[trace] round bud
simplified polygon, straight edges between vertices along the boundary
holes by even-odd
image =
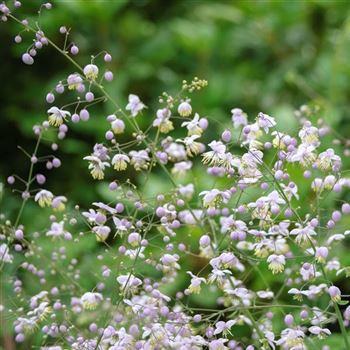
[[[46,96],[46,99],[47,103],[53,103],[55,101],[55,97],[54,94],[50,93],[49,92]]]
[[[104,76],[105,80],[110,81],[114,80],[113,79],[113,73],[110,71],[106,71],[104,74]]]
[[[107,62],[111,62],[112,58],[113,57],[109,54],[107,52],[104,56],[104,61]]]
[[[73,55],[77,55],[79,52],[79,48],[75,45],[73,45],[70,50],[71,54]]]
[[[9,176],[7,179],[8,184],[12,185],[13,184],[15,183],[15,177],[13,176]]]
[[[22,60],[25,64],[30,65],[32,65],[34,62],[34,60],[32,56],[27,53],[26,53],[22,55]]]

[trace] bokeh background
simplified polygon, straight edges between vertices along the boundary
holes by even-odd
[[[157,108],[157,97],[164,91],[176,94],[183,79],[191,80],[195,76],[209,80],[209,86],[193,97],[193,105],[201,116],[209,116],[217,120],[206,134],[208,141],[230,123],[230,109],[240,107],[253,119],[259,111],[272,115],[283,125],[286,131],[295,132],[297,124],[293,111],[305,104],[319,107],[318,117],[323,117],[340,136],[349,137],[350,129],[350,1],[174,1],[150,0],[124,1],[72,0],[68,1],[53,1],[53,11],[44,11],[41,22],[47,36],[62,46],[63,36],[57,31],[60,26],[72,27],[70,39],[80,47],[78,62],[83,65],[89,63],[90,55],[106,50],[112,54],[113,60],[109,67],[114,72],[115,80],[108,84],[107,90],[124,107],[129,93],[137,93],[152,112]],[[22,44],[14,44],[14,37],[20,29],[16,23],[10,21],[0,25],[0,131],[0,182],[4,182],[13,172],[26,177],[29,159],[17,148],[18,144],[29,152],[35,147],[31,126],[47,118],[45,96],[58,82],[74,71],[70,63],[50,48],[43,48],[32,67],[22,65],[20,57],[32,38],[24,33]],[[64,165],[50,174],[47,187],[55,193],[68,194],[71,201],[88,209],[92,201],[109,199],[106,193],[107,182],[91,185],[92,181],[82,156],[90,153],[95,142],[103,140],[107,124],[104,117],[111,111],[106,104],[92,109],[90,122],[72,126],[58,153]],[[19,198],[8,189],[0,189],[4,200],[0,201],[0,211],[13,218],[20,203]],[[82,271],[88,272],[95,262],[85,253],[99,250],[93,238],[68,253],[73,256],[78,253],[84,260]],[[29,229],[46,222],[34,205],[28,204],[22,221]],[[25,0],[18,14],[20,18],[33,17],[41,2]],[[205,300],[206,307],[214,305],[216,294]],[[41,148],[41,154],[51,153],[49,143]],[[155,177],[150,183],[158,187],[160,177]],[[338,251],[345,259],[347,246]],[[94,281],[84,280],[84,287],[88,288]],[[326,205],[335,206],[331,195]],[[345,159],[345,169],[349,168],[349,161]],[[307,201],[308,191],[301,194]],[[189,261],[188,266],[195,265],[197,261]],[[185,284],[186,275],[178,281]],[[149,122],[154,115],[149,112]]]

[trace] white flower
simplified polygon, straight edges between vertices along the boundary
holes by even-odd
[[[266,299],[272,299],[274,297],[274,293],[271,291],[258,291],[257,294],[259,298]]]
[[[310,292],[308,290],[302,291],[304,290],[299,290],[296,288],[291,288],[287,293],[295,296],[293,298],[299,301],[301,301],[303,300],[303,296],[309,297],[310,296]]]
[[[305,335],[303,331],[299,329],[295,329],[287,328],[282,331],[280,340],[279,340],[275,343],[278,345],[283,345],[283,349],[297,350],[301,350],[304,349],[304,345],[303,347],[304,342],[303,337],[304,339]]]
[[[200,136],[202,134],[203,130],[199,125],[200,123],[199,124],[200,117],[198,113],[195,113],[195,114],[192,120],[184,122],[180,125],[183,127],[186,127],[188,131],[188,136],[194,135],[198,135]]]
[[[212,141],[208,146],[213,150],[211,151],[205,152],[203,155],[203,162],[204,164],[208,164],[211,166],[215,166],[220,165],[224,162],[226,158],[225,159],[226,146],[220,141]]]
[[[191,182],[191,184],[185,185],[179,185],[178,187],[178,191],[180,195],[184,197],[189,199],[192,198],[194,191],[194,186]]]
[[[65,203],[67,202],[67,198],[64,196],[56,196],[52,201],[51,205],[54,210],[57,211],[63,211],[65,208]]]
[[[95,80],[97,78],[99,70],[97,66],[93,64],[89,64],[84,67],[83,71],[87,79],[91,80]]]
[[[203,196],[203,203],[204,207],[215,207],[220,204],[223,203],[227,203],[228,201],[231,197],[231,195],[229,191],[221,191],[217,189],[213,189],[209,191],[203,191],[198,195]]]
[[[232,116],[232,120],[234,128],[238,128],[239,126],[243,126],[247,125],[247,116],[242,110],[238,108],[235,108],[231,110]]]
[[[192,112],[192,108],[189,102],[185,101],[178,106],[178,112],[180,116],[184,117],[188,117]]]
[[[82,84],[83,80],[81,76],[79,74],[75,73],[74,74],[70,74],[67,79],[68,87],[69,90],[75,90],[79,89]]]
[[[319,168],[322,170],[326,171],[332,168],[333,165],[338,165],[338,167],[339,167],[341,163],[341,159],[340,157],[336,155],[334,150],[330,148],[323,152],[319,154],[318,158],[316,162]]]
[[[109,213],[112,214],[112,215],[117,213],[116,209],[111,207],[108,205],[101,202],[93,202],[92,204],[100,209]]]
[[[13,261],[13,256],[9,254],[9,246],[8,248],[7,244],[4,243],[0,245],[0,261],[4,262],[5,263],[12,263]]]
[[[315,161],[316,160],[316,156],[314,152],[315,148],[313,145],[303,144],[301,144],[295,152],[289,157],[289,161],[292,162],[300,162],[301,165],[305,167],[312,165]]]
[[[125,170],[127,167],[127,163],[131,162],[130,161],[130,159],[127,155],[121,154],[117,154],[112,158],[112,162],[111,162],[114,167],[115,170],[120,171]]]
[[[186,152],[185,147],[181,144],[173,142],[169,142],[169,143],[163,144],[164,149],[165,152],[167,153],[168,157],[172,162],[184,160],[188,157],[186,157]],[[164,143],[164,141],[167,141],[165,139],[163,142]]]
[[[281,186],[283,190],[283,191],[288,199],[289,200],[290,200],[294,197],[297,199],[299,199],[298,189],[297,185],[293,182],[291,182],[287,185],[286,185],[282,183]]]
[[[102,294],[98,293],[86,292],[88,293],[83,294],[80,300],[84,308],[90,310],[94,310],[103,299],[103,298]]]
[[[145,107],[145,106],[140,100],[138,96],[133,94],[130,94],[128,97],[128,102],[129,102],[126,107],[126,110],[130,110],[132,117],[136,117],[140,111],[144,109]]]
[[[100,242],[104,242],[108,237],[110,233],[111,229],[107,226],[100,225],[98,226],[94,226],[92,229],[92,230],[96,235],[96,240]]]
[[[265,133],[268,133],[270,128],[274,127],[276,124],[276,122],[274,118],[268,115],[261,112],[258,115],[257,119],[257,123],[260,128],[264,129]]]
[[[175,254],[174,255],[168,254],[164,254],[160,259],[160,261],[163,265],[163,271],[166,272],[167,272],[173,269],[180,269],[180,265],[178,264],[179,256]]]
[[[172,169],[172,173],[175,175],[185,175],[186,171],[191,169],[192,167],[192,162],[190,161],[184,161],[176,163],[175,163],[173,168]]]
[[[194,293],[196,294],[200,293],[201,287],[201,283],[206,283],[206,279],[194,275],[191,271],[187,271],[187,272],[191,277],[191,283],[188,289],[190,293]]]
[[[308,329],[310,333],[316,335],[321,339],[325,338],[329,335],[331,335],[331,331],[327,328],[323,328],[316,326],[312,326]]]
[[[319,141],[319,130],[315,127],[312,126],[310,122],[310,124],[307,123],[299,132],[299,136],[302,141],[303,144],[310,145],[314,146],[315,148],[319,146],[320,142]]]
[[[131,163],[137,171],[144,169],[147,169],[150,161],[152,159],[150,159],[147,151],[145,150],[141,150],[139,151],[130,151],[129,154],[131,158]]]
[[[286,261],[284,256],[283,255],[279,255],[273,254],[268,257],[267,261],[269,264],[269,268],[272,272],[274,274],[282,272],[284,269],[284,268]]]
[[[136,290],[138,286],[142,285],[142,281],[138,278],[134,276],[131,274],[127,275],[122,275],[117,277],[117,281],[120,285],[121,283],[122,290],[126,292],[130,291],[131,292]]]
[[[128,231],[127,222],[128,221],[124,219],[120,220],[119,218],[115,217],[113,217],[113,221],[116,228],[118,234],[122,235]]]
[[[220,338],[218,339],[213,340],[207,345],[209,346],[209,350],[228,350],[229,348],[225,346],[225,343],[228,342],[228,339]]]
[[[183,140],[179,139],[178,138],[177,142],[182,142],[185,144],[186,148],[187,155],[191,157],[198,154],[201,150],[203,145],[201,143],[194,141],[200,137],[199,135],[193,135],[191,136],[185,137]]]
[[[64,225],[64,221],[59,221],[61,222],[54,222],[51,224],[51,228],[48,232],[47,230],[46,236],[50,236],[57,237],[62,236],[65,234]]]
[[[164,109],[159,109],[157,112],[157,118],[154,120],[152,125],[155,127],[158,127],[160,132],[164,133],[168,133],[170,131],[174,129],[172,121],[170,121],[171,113],[171,111],[167,108],[162,108]]]
[[[232,326],[236,324],[236,321],[234,320],[230,320],[226,322],[222,321],[218,321],[215,325],[216,329],[215,328],[214,335],[216,335],[222,333],[225,335],[225,333],[229,332]]]
[[[123,120],[117,118],[111,122],[111,126],[112,130],[115,134],[122,134],[124,132],[125,128],[125,122],[124,124]]]
[[[297,224],[298,228],[293,229],[290,233],[290,235],[294,236],[295,234],[296,238],[295,240],[297,244],[302,245],[310,242],[311,236],[317,235],[316,234],[316,233],[311,227],[311,226],[302,227],[300,224]]]
[[[58,107],[52,106],[47,112],[49,115],[49,121],[50,125],[57,127],[58,127],[63,124],[67,117],[71,115],[69,111],[59,109]]]
[[[87,167],[91,170],[90,172],[93,178],[95,179],[102,180],[104,177],[104,172],[105,168],[110,166],[111,165],[107,162],[103,161],[99,158],[93,155],[89,156],[87,156],[82,159],[90,161],[89,162],[89,167]]]
[[[208,279],[208,283],[212,283],[216,282],[221,286],[223,286],[225,279],[226,275],[231,275],[232,273],[231,271],[226,269],[224,270],[223,270],[216,268],[215,267],[209,275]]]
[[[50,206],[54,197],[54,196],[50,191],[44,190],[40,190],[35,196],[34,200],[38,203],[40,207]]]

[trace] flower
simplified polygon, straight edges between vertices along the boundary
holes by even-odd
[[[84,67],[83,71],[85,75],[88,80],[95,80],[97,78],[99,70],[97,66],[93,64],[89,64]]]
[[[87,156],[82,159],[90,161],[89,162],[89,167],[87,167],[91,170],[90,172],[93,178],[95,179],[102,180],[104,177],[104,172],[105,168],[110,166],[111,165],[107,162],[102,161],[101,159],[95,156],[91,155],[92,156]]]
[[[122,275],[117,277],[117,281],[120,285],[121,283],[122,290],[126,292],[134,292],[137,288],[139,286],[142,284],[142,281],[138,278],[131,274],[127,275]]]
[[[257,123],[260,128],[264,129],[265,133],[268,133],[270,128],[274,127],[276,124],[276,122],[274,118],[268,115],[261,112],[258,115],[257,119]]]
[[[126,169],[127,167],[127,163],[131,162],[130,161],[130,159],[127,155],[121,154],[116,154],[112,159],[112,165],[114,165],[114,169],[118,171],[121,171]]]
[[[0,261],[4,262],[5,263],[12,263],[13,261],[13,256],[9,254],[9,246],[8,248],[7,244],[4,243],[0,245]]]
[[[74,73],[74,74],[69,75],[67,79],[68,87],[69,90],[78,90],[81,88],[83,80],[81,76],[78,74]]]
[[[340,169],[341,159],[338,155],[336,155],[334,150],[330,148],[326,150],[326,151],[319,154],[316,163],[321,170],[325,171],[329,170],[333,167],[331,166],[337,165],[338,169],[339,167]]]
[[[159,109],[157,112],[157,116],[152,125],[155,127],[158,127],[160,132],[163,133],[167,133],[172,130],[174,129],[172,121],[170,121],[171,113],[171,111],[167,108],[162,108],[164,109]]]
[[[111,122],[111,126],[112,130],[116,135],[118,134],[122,134],[124,132],[125,128],[125,122],[124,124],[123,120],[117,118]]]
[[[193,135],[191,136],[186,137],[182,140],[180,139],[176,140],[179,142],[183,142],[184,143],[186,147],[186,151],[187,155],[191,157],[197,155],[201,150],[203,145],[201,143],[194,141],[200,137],[199,135]]]
[[[334,302],[338,303],[341,299],[341,292],[339,288],[335,286],[330,286],[328,289],[328,293],[330,296],[333,302]]]
[[[311,236],[315,236],[317,234],[316,233],[310,225],[308,225],[305,227],[303,227],[299,224],[297,224],[298,228],[293,229],[290,233],[290,235],[294,235],[296,236],[295,241],[297,244],[302,245],[306,244],[310,242]]]
[[[311,165],[315,162],[316,158],[316,156],[314,152],[316,148],[312,145],[305,144],[301,144],[294,153],[291,154],[288,159],[291,162],[300,162],[301,166],[307,167]]]
[[[129,101],[126,107],[126,110],[128,110],[131,112],[131,116],[134,117],[136,117],[140,111],[142,111],[146,106],[142,103],[137,95],[131,94],[128,97],[128,101]]]
[[[310,292],[306,290],[305,291],[299,290],[296,288],[291,288],[287,293],[295,296],[293,298],[299,301],[301,301],[303,300],[303,296],[307,296],[306,297],[310,296]]]
[[[225,161],[225,157],[226,147],[221,141],[212,141],[209,145],[209,146],[212,150],[213,151],[205,152],[203,155],[203,160],[202,160],[204,164],[208,164],[211,166],[215,166],[220,165]]]
[[[47,230],[46,236],[51,236],[56,237],[63,236],[65,232],[64,227],[64,221],[59,221],[61,222],[54,222],[51,224],[51,228],[48,232]]]
[[[232,327],[232,326],[236,324],[236,321],[234,320],[230,320],[226,322],[222,321],[218,321],[215,325],[216,329],[215,328],[214,335],[216,335],[222,333],[225,335],[225,333],[228,333]]]
[[[305,347],[303,346],[304,342],[303,337],[304,339],[305,335],[303,331],[299,329],[295,329],[287,328],[288,329],[284,329],[281,333],[281,338],[275,343],[278,345],[282,345],[283,350],[284,349],[297,350],[301,350]]]
[[[285,262],[286,264],[285,258],[283,255],[279,255],[273,254],[268,257],[267,261],[269,264],[269,268],[272,272],[274,274],[282,272],[284,270]]]
[[[318,336],[318,338],[323,339],[327,337],[329,335],[331,335],[331,331],[327,328],[323,328],[316,326],[312,326],[308,329],[310,333]]]
[[[52,193],[52,192],[45,190],[40,190],[35,196],[34,200],[38,203],[40,207],[50,206],[54,197],[54,196]]]
[[[187,271],[187,272],[191,277],[191,283],[188,289],[190,293],[199,294],[201,289],[201,283],[206,283],[206,279],[201,277],[195,276],[191,271]]]
[[[315,148],[319,146],[320,142],[319,141],[319,131],[316,127],[312,126],[310,122],[306,122],[302,129],[300,130],[298,134],[303,144],[307,145],[307,146],[311,145]]]
[[[84,308],[90,310],[94,310],[103,299],[103,298],[102,294],[98,293],[86,292],[88,293],[83,294],[80,300]]]
[[[188,131],[188,136],[196,135],[200,135],[199,136],[203,133],[203,129],[200,126],[200,117],[198,113],[195,113],[195,114],[192,120],[183,122],[181,125],[182,127],[186,127]]]
[[[64,196],[57,196],[53,198],[51,205],[54,210],[59,211],[63,211],[65,208],[65,204],[63,203],[67,202],[67,198]]]
[[[225,339],[221,338],[220,339],[216,339],[209,342],[208,347],[209,345],[209,350],[228,350],[229,348],[224,344],[229,341],[227,340],[229,339]]]
[[[328,255],[328,248],[324,247],[317,247],[316,250],[315,254],[316,260],[319,263],[325,263],[326,259]]]
[[[178,112],[180,116],[184,117],[188,117],[192,112],[192,108],[189,102],[187,101],[185,101],[181,103],[180,104],[178,107]]]
[[[63,124],[67,117],[71,115],[69,111],[62,110],[57,107],[53,106],[47,111],[49,115],[49,121],[50,125],[57,127]]]
[[[96,240],[99,242],[104,242],[108,237],[110,233],[111,229],[107,226],[100,225],[98,226],[94,226],[92,229],[92,230],[96,235]]]
[[[248,121],[247,120],[247,115],[239,108],[235,108],[231,110],[232,116],[232,120],[234,128],[238,128],[239,126],[243,126],[247,125]]]
[[[185,175],[186,171],[191,169],[193,163],[190,161],[183,161],[181,162],[175,163],[173,169],[172,167],[172,172],[174,175],[178,175],[180,176]]]
[[[258,291],[257,294],[258,297],[264,299],[272,299],[274,297],[274,293],[271,291]]]
[[[215,207],[220,204],[223,203],[227,203],[228,201],[231,197],[231,195],[229,191],[221,191],[217,189],[213,189],[209,191],[203,191],[198,195],[203,196],[203,206],[211,208],[211,207]]]
[[[147,169],[150,161],[152,159],[150,159],[147,151],[145,150],[142,150],[138,151],[130,151],[129,154],[131,158],[131,162],[130,163],[134,166],[135,170],[139,171],[143,169]]]

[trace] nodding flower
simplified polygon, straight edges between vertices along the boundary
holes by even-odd
[[[97,78],[99,70],[97,66],[93,64],[89,64],[85,66],[83,70],[85,77],[89,80],[95,80]]]
[[[182,101],[178,107],[178,111],[179,115],[183,117],[187,117],[191,115],[192,111],[192,107],[189,102],[190,101]]]
[[[58,127],[63,124],[64,121],[71,115],[69,111],[62,110],[57,107],[53,106],[47,111],[49,115],[48,119],[50,124],[51,125],[57,127]]]
[[[52,193],[52,192],[45,190],[41,190],[35,195],[34,199],[37,203],[38,201],[39,206],[42,207],[50,206],[54,197],[54,196]]]
[[[88,310],[94,310],[100,304],[103,299],[103,298],[102,294],[93,292],[88,292],[84,294],[83,294],[80,300],[84,308]]]

